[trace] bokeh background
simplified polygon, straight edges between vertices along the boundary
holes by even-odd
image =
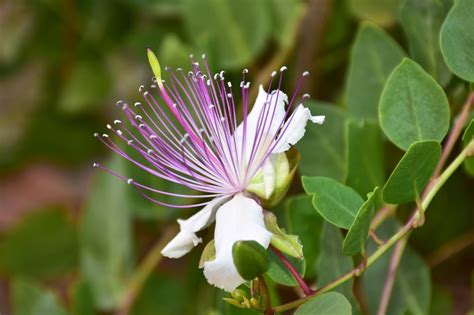
[[[120,115],[114,103],[121,99],[131,102],[140,99],[139,84],[149,84],[152,75],[147,63],[145,49],[150,46],[157,53],[163,65],[188,68],[189,55],[206,53],[214,71],[225,70],[228,79],[239,82],[241,68],[249,68],[254,97],[258,83],[266,83],[270,73],[284,64],[290,69],[284,83],[286,89],[291,90],[299,73],[308,70],[312,74],[303,86],[313,99],[343,107],[346,102],[343,94],[351,45],[360,22],[367,19],[383,28],[406,49],[407,43],[398,19],[399,0],[18,0],[1,0],[0,5],[0,314],[112,314],[128,275],[156,241],[164,227],[174,223],[174,219],[189,213],[155,206],[141,199],[125,185],[92,169],[92,162],[105,161],[129,174],[134,171],[110,154],[92,135],[105,130],[105,123]],[[452,178],[436,199],[429,213],[426,226],[415,232],[410,242],[430,267],[437,302],[445,303],[446,314],[464,314],[473,302],[471,289],[474,252],[473,180],[462,174]],[[189,257],[176,261],[163,261],[150,278],[133,307],[132,314],[232,314],[222,304],[220,292],[206,284],[197,268],[200,251],[194,251]],[[462,104],[463,84],[455,80],[449,86],[459,98],[450,98],[453,113]],[[402,153],[387,146],[386,167],[388,173]],[[169,184],[147,177],[148,182],[161,186]],[[33,312],[29,305],[42,305]],[[293,293],[284,291],[282,295],[291,297]],[[301,189],[296,182],[293,193]]]

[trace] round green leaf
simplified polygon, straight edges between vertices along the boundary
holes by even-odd
[[[437,82],[418,65],[413,61],[409,59],[404,59],[399,66],[396,67],[390,76],[383,91],[379,107],[379,118],[382,129],[387,136],[395,145],[404,150],[406,150],[413,142],[425,140],[435,140],[439,142],[443,139],[447,132],[449,127],[449,106],[447,98],[444,92]]]
[[[243,279],[248,280],[252,280],[258,276],[264,273],[268,268],[269,263],[268,258],[268,254],[266,250],[259,243],[255,241],[238,241],[233,244],[232,250],[232,254],[235,266],[240,275]]]
[[[391,72],[401,61],[406,56],[401,47],[388,35],[380,28],[370,23],[363,23],[356,36],[355,41],[351,50],[350,63],[346,83],[345,92],[348,111],[352,117],[377,121],[378,106],[381,94],[385,83]]]
[[[301,160],[299,166],[299,170],[302,175],[313,176],[321,176],[330,177],[337,180],[343,181],[346,176],[346,166],[343,158],[345,150],[344,127],[346,119],[346,115],[341,109],[334,105],[315,102],[305,102],[305,106],[309,108],[314,115],[325,115],[327,118],[323,125],[311,124],[307,124],[305,135],[298,143],[296,147],[301,153]]]
[[[378,190],[378,187],[376,187],[373,192],[368,194],[368,198],[360,208],[357,213],[356,217],[347,234],[344,240],[342,250],[345,255],[351,256],[365,251],[365,244],[368,237],[369,233],[370,224],[374,214],[375,210],[375,203]]]
[[[427,140],[429,141],[416,142],[411,145],[390,176],[383,190],[383,198],[386,202],[394,204],[400,204],[415,201],[420,195],[422,191],[432,174],[439,160],[441,151],[441,147],[439,143],[435,141]]]
[[[473,48],[474,40],[474,1],[470,0],[457,0],[448,15],[441,29],[441,49],[447,64],[451,71],[461,78],[470,82],[474,82],[474,52]]]
[[[348,300],[341,294],[336,292],[329,292],[322,295],[317,296],[304,304],[295,312],[295,315],[352,315],[352,307]]]
[[[323,177],[308,177],[304,176],[302,179],[304,190],[305,188],[306,193],[313,195],[313,206],[324,219],[332,224],[345,229],[349,229],[355,218],[357,211],[363,203],[363,199],[351,188],[340,183],[332,179]]]

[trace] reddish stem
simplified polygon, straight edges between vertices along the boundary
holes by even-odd
[[[271,248],[292,275],[306,296],[313,294],[313,290],[309,287],[296,269],[291,263],[279,250],[272,246],[271,247]]]

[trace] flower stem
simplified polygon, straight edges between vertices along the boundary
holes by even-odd
[[[122,296],[119,306],[115,314],[118,315],[127,315],[132,307],[136,297],[138,296],[142,288],[149,276],[162,259],[161,251],[177,232],[177,225],[172,225],[164,231],[161,237],[149,252],[145,258],[132,275],[128,283],[126,290]]]
[[[272,246],[271,247],[271,248],[292,275],[293,277],[300,287],[305,295],[308,296],[312,294],[313,290],[309,287],[296,269],[291,263],[279,250]]]
[[[467,157],[471,155],[474,150],[474,140],[472,140],[466,147],[455,159],[438,178],[434,181],[429,190],[424,197],[422,201],[422,209],[425,211],[437,193],[445,183],[450,176],[454,173]],[[275,312],[281,312],[295,308],[303,304],[309,300],[317,296],[333,289],[355,277],[359,266],[339,278],[315,291],[310,295],[282,305],[273,308]],[[389,249],[396,243],[408,235],[414,228],[413,224],[418,218],[419,214],[418,209],[404,226],[381,246],[367,259],[366,268],[370,266],[375,262]]]
[[[272,315],[275,313],[271,305],[271,299],[268,287],[262,275],[261,274],[258,278],[258,282],[260,287],[260,289],[265,299],[265,315]]]
[[[408,239],[408,235],[396,244],[394,251],[392,255],[387,276],[386,279],[377,313],[378,315],[382,315],[386,314],[386,311],[388,306],[395,281],[396,273],[402,257],[403,255],[404,249],[407,243]]]

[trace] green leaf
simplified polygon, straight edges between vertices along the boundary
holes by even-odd
[[[232,255],[235,266],[238,272],[243,279],[250,281],[263,274],[268,268],[269,263],[268,254],[265,248],[257,242],[253,240],[247,241],[238,241],[233,244],[232,249]]]
[[[125,276],[129,273],[131,260],[131,231],[129,213],[131,207],[128,196],[128,190],[132,188],[116,178],[104,172],[99,172],[91,188],[91,193],[85,209],[80,227],[81,269],[85,281],[89,284],[98,307],[103,310],[112,309],[116,306],[124,287]],[[120,156],[115,156],[106,166],[120,173],[124,173],[125,162]]]
[[[395,281],[391,297],[386,314],[393,314],[400,315],[408,313],[418,315],[430,314],[429,310],[431,294],[431,284],[430,273],[428,268],[421,257],[417,254],[407,245],[401,259],[399,267],[396,274]],[[385,281],[389,267],[390,259],[393,252],[393,247],[371,266],[364,271],[362,284],[365,290],[366,296],[371,296],[367,301],[370,314],[376,314],[379,304]],[[379,237],[386,240],[398,230],[398,225],[393,221],[387,221],[381,225],[377,231]],[[372,254],[377,249],[377,245],[369,241],[368,254]]]
[[[316,210],[325,220],[341,228],[348,229],[352,224],[355,218],[357,211],[363,203],[363,199],[351,188],[340,183],[332,179],[323,177],[308,177],[304,176],[302,179],[303,186],[307,194],[313,195],[313,205]]]
[[[465,147],[466,147],[470,141],[474,138],[474,119],[472,119],[469,124],[467,128],[465,130],[462,139],[464,148]],[[464,163],[465,170],[472,176],[474,176],[474,156],[471,156],[466,159]]]
[[[446,62],[451,71],[458,76],[463,79],[470,82],[474,82],[474,52],[472,48],[474,41],[474,32],[470,31],[474,28],[474,2],[471,0],[457,0],[445,20],[441,29],[441,49]]]
[[[434,140],[441,142],[448,130],[450,117],[448,100],[443,90],[436,81],[417,64],[413,61],[409,59],[404,59],[400,65],[396,67],[390,76],[386,84],[380,101],[379,116],[381,126],[383,131],[393,143],[401,149],[405,150],[414,142],[424,140]]]
[[[40,315],[44,314],[53,315],[66,315],[67,313],[64,307],[59,302],[55,294],[49,290],[45,290],[36,283],[27,279],[17,278],[12,281],[12,306],[15,315]]]
[[[306,276],[310,279],[315,278],[317,269],[316,262],[320,249],[320,240],[322,228],[324,221],[318,213],[314,211],[314,208],[312,204],[312,196],[300,195],[288,198],[286,205],[286,220],[288,232],[299,235],[303,248],[304,257],[306,262]]]
[[[323,125],[308,124],[306,128],[305,136],[297,143],[296,147],[301,153],[301,158],[299,170],[302,175],[311,176],[323,176],[342,181],[346,178],[346,166],[343,158],[345,150],[344,128],[346,119],[346,115],[341,109],[334,105],[316,102],[305,102],[305,106],[309,108],[314,115],[325,115],[327,118]]]
[[[269,255],[270,262],[266,274],[271,280],[278,284],[286,286],[296,286],[298,285],[294,278],[278,257],[274,252],[270,250]],[[291,257],[287,257],[288,259],[301,275],[304,276],[305,272],[305,260],[295,258]]]
[[[271,212],[267,211],[264,214],[264,218],[266,229],[272,233],[271,244],[282,252],[293,257],[303,259],[303,247],[301,244],[297,235],[292,235],[288,234],[278,226],[277,219],[275,215]]]
[[[200,52],[206,52],[212,61],[224,69],[229,70],[240,68],[249,63],[262,51],[271,35],[270,23],[271,19],[266,1],[243,0],[238,2],[230,0],[204,0],[200,1],[188,0],[183,0],[183,14],[184,22],[190,37],[194,42]]]
[[[405,0],[400,11],[400,21],[408,40],[410,56],[417,62],[444,87],[447,84],[452,76],[442,56],[440,46],[439,37],[441,26],[448,12],[451,5],[451,0]]]
[[[66,212],[53,209],[44,209],[27,216],[17,225],[12,228],[3,235],[0,241],[0,269],[4,273],[12,275],[23,275],[31,277],[45,277],[49,278],[57,276],[65,272],[73,270],[77,266],[78,256],[78,250],[77,233],[75,229],[66,217]]]
[[[188,314],[189,306],[187,302],[191,300],[189,292],[185,287],[185,283],[180,279],[159,273],[153,273],[147,280],[140,294],[137,298],[129,315],[165,315]]]
[[[321,315],[352,315],[352,309],[351,305],[347,299],[342,295],[338,293],[334,292],[328,292],[311,299],[300,307],[299,307],[295,313],[295,315],[312,315],[316,314]]]
[[[351,257],[345,256],[342,253],[342,248],[343,240],[341,232],[339,229],[326,223],[323,227],[320,246],[321,249],[317,264],[318,268],[317,286],[321,287],[340,277],[353,269],[353,262]],[[334,291],[341,293],[348,299],[352,299],[352,290],[353,280],[350,280],[334,289]]]
[[[96,315],[94,299],[90,287],[86,282],[81,279],[81,280],[74,284],[72,291],[72,306],[71,315]]]
[[[348,3],[352,13],[360,19],[365,20],[370,20],[380,25],[387,26],[391,24],[395,21],[400,1],[401,0],[349,0]]]
[[[434,286],[433,289],[429,314],[432,315],[438,315],[453,314],[453,302],[449,291],[440,286]]]
[[[365,252],[365,244],[367,240],[369,233],[370,224],[372,219],[375,212],[375,203],[378,191],[378,186],[372,191],[374,192],[369,193],[367,199],[358,211],[356,217],[347,234],[344,240],[342,250],[345,255],[351,256],[356,254]]]
[[[356,36],[351,52],[350,59],[350,63],[346,80],[345,94],[348,112],[352,117],[360,119],[368,119],[373,121],[377,121],[379,100],[386,81],[392,71],[400,62],[405,56],[405,54],[398,44],[380,28],[370,23],[363,23]]]
[[[401,204],[414,201],[418,198],[431,176],[439,160],[441,152],[441,147],[439,143],[435,141],[428,140],[414,143],[410,145],[407,151],[393,171],[383,189],[383,198],[387,203],[396,204]]]
[[[361,195],[365,195],[374,189],[374,187],[383,185],[385,178],[383,138],[379,128],[377,124],[366,122],[360,122],[348,121],[347,126],[347,138],[348,144],[347,155],[348,175],[346,181],[346,185],[350,186]]]

